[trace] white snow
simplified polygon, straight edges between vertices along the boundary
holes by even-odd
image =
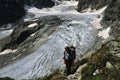
[[[11,59],[14,59],[18,58],[21,54],[19,54],[19,55]]]
[[[29,36],[34,36],[36,34],[34,33]]]
[[[6,30],[0,31],[0,39],[8,36],[13,32],[13,29],[9,29],[11,30]]]
[[[33,23],[27,26],[30,27],[28,28],[34,27],[38,25],[37,23]]]
[[[86,15],[86,13],[93,14],[100,14],[108,7],[106,6],[98,10],[93,9],[95,10],[91,10],[91,8],[86,9],[81,12],[85,12]]]
[[[109,35],[110,27],[106,28],[108,29],[103,30],[98,33],[98,36],[103,38],[106,39],[110,36]]]
[[[106,6],[102,8],[95,12],[95,13],[99,13],[97,14],[101,13],[100,14],[108,7]]]
[[[75,10],[77,7],[76,6],[78,3],[78,1],[60,1],[62,2],[58,5],[51,8],[47,8],[39,9],[35,7],[24,7],[26,8],[28,13],[32,13],[33,14],[37,17],[49,15],[57,15],[70,14],[70,13],[73,14],[78,14],[80,13]],[[27,20],[26,19],[26,21],[27,21]]]
[[[70,24],[84,24],[84,22],[82,21],[71,21]]]
[[[99,29],[103,28],[102,27],[100,23],[101,19],[99,18],[97,19],[96,19],[91,22],[94,28]]]
[[[14,49],[16,50],[7,49],[2,52],[0,52],[0,55],[11,53],[14,53],[18,50]]]
[[[94,76],[100,73],[98,69],[93,73]]]

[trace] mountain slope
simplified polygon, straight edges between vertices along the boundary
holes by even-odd
[[[1,66],[3,66],[10,63],[12,64],[8,65],[7,66],[0,69],[1,73],[0,71],[1,76],[8,76],[17,79],[17,80],[22,79],[28,79],[32,78],[41,77],[49,74],[57,70],[58,69],[63,69],[64,66],[62,58],[63,56],[64,48],[65,44],[69,44],[68,45],[72,43],[76,44],[77,51],[78,50],[79,50],[77,54],[78,57],[85,53],[85,52],[91,48],[94,44],[95,38],[96,40],[97,29],[96,29],[91,26],[87,26],[92,24],[89,22],[97,16],[95,15],[83,15],[78,17],[78,15],[67,15],[69,16],[63,15],[65,16],[61,15],[59,17],[55,16],[48,16],[42,17],[36,20],[25,22],[25,23],[20,25],[19,27],[15,29],[12,35],[10,35],[8,39],[3,39],[1,42],[4,46],[1,45],[1,49],[3,46],[4,48],[3,50],[9,49],[13,49],[17,50],[15,51],[1,55]],[[20,42],[21,38],[19,37],[25,37],[22,33],[26,32],[25,33],[33,32],[28,35],[26,35],[27,36],[24,41],[22,40],[23,41],[18,44],[19,43],[13,43],[19,40]],[[8,60],[4,57],[8,57],[9,56]],[[34,33],[35,28],[38,31],[35,31]],[[14,61],[16,62],[12,63],[10,62]],[[8,47],[4,47],[6,44],[7,46]],[[8,40],[5,42],[3,41]],[[10,46],[8,46],[9,43]]]
[[[85,12],[83,11],[89,9],[93,10],[97,10],[101,8],[106,6],[111,3],[112,0],[79,0],[77,11],[80,12]]]
[[[37,9],[36,13],[33,9],[35,8],[30,8],[32,9],[31,14],[35,15],[34,16],[30,16],[29,15],[30,19],[27,18],[27,21],[23,22],[17,26],[11,34],[4,38],[0,40],[1,45],[0,46],[1,53],[0,54],[0,67],[1,65],[0,72],[0,77],[4,77],[8,76],[17,79],[15,80],[28,79],[34,79],[39,77],[43,77],[55,72],[59,69],[60,70],[64,70],[65,66],[63,63],[63,57],[64,47],[66,44],[69,45],[74,44],[76,48],[77,52],[77,57],[76,61],[80,62],[79,61],[83,55],[83,59],[84,58],[90,59],[86,61],[83,60],[82,64],[81,64],[83,68],[84,66],[88,65],[87,69],[91,69],[88,64],[90,63],[90,67],[92,64],[92,68],[94,68],[94,61],[97,66],[97,68],[102,67],[96,63],[105,64],[104,59],[106,63],[106,55],[105,55],[108,49],[104,48],[107,46],[112,52],[118,48],[119,48],[119,34],[113,29],[117,30],[117,25],[114,29],[110,26],[104,26],[106,25],[101,26],[100,23],[101,17],[99,18],[100,13],[95,13],[93,14],[89,13],[82,14],[75,11],[75,6],[71,5],[74,2],[67,1],[63,1],[61,4],[48,9]],[[58,77],[62,77],[61,76],[68,79],[67,80],[76,78],[80,79],[82,75],[83,78],[85,73],[81,74],[81,70],[82,70],[81,66],[79,64],[80,67],[78,69],[74,74],[67,77],[64,77],[63,74],[58,74]],[[116,33],[112,36],[108,33],[113,30]],[[109,47],[109,43],[107,44],[106,45],[107,41],[111,41],[112,39],[114,42],[110,42],[110,49]],[[89,70],[86,71],[88,71],[85,75],[89,77]],[[90,75],[96,70],[96,68],[92,71],[92,73],[90,71]],[[56,74],[56,76],[51,79],[58,79]],[[117,39],[114,35],[116,35],[117,33]],[[104,20],[102,23],[106,23]],[[83,63],[87,63],[84,65],[82,65]],[[100,54],[101,57],[99,57],[99,52]],[[109,61],[108,58],[107,56],[107,61]],[[111,43],[112,43],[112,47],[111,48]],[[66,4],[70,4],[70,5],[66,5]],[[117,64],[116,60],[118,57],[115,60]],[[94,77],[93,74],[92,77]],[[100,58],[100,63],[99,61]]]
[[[20,3],[15,0],[0,0],[0,25],[14,22],[17,20],[19,20],[23,15],[24,17],[25,13],[24,6]]]

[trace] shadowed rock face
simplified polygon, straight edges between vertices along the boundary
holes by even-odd
[[[0,24],[4,24],[14,22],[19,19],[23,16],[24,16],[25,12],[24,7],[23,9],[23,4],[18,2],[19,1],[13,0],[0,0]]]
[[[113,0],[109,5],[105,11],[104,12],[104,16],[102,21],[101,22],[104,27],[111,27],[111,30],[110,35],[113,35],[115,38],[120,37],[120,22],[119,24],[120,20],[120,9],[119,11],[120,7],[120,0]]]
[[[34,6],[38,8],[43,8],[44,7],[45,8],[54,6],[56,4],[51,0],[0,0],[0,25],[10,23],[14,23],[15,21],[21,19],[19,18],[23,18],[21,17],[25,15],[24,5]]]
[[[97,9],[97,10],[107,5],[112,1],[110,0],[79,0],[78,7],[77,11],[78,10],[80,12],[81,12],[86,9],[91,8],[93,11],[93,9]]]
[[[120,55],[119,57],[120,53],[119,54],[120,50],[120,41],[119,41],[120,39],[116,40],[112,40],[107,42],[106,44],[102,45],[101,49],[99,50],[90,57],[88,61],[87,66],[83,67],[81,71],[81,80],[92,80],[96,79],[94,80],[99,80],[103,79],[104,80],[108,80],[112,79],[115,80],[119,80],[120,78]]]
[[[30,6],[34,6],[38,8],[42,8],[45,7],[45,8],[54,6],[56,4],[51,0],[24,0],[24,4],[26,4]]]
[[[104,13],[104,17],[103,20],[106,21],[112,21],[112,22],[120,19],[119,12],[120,14],[120,9],[119,11],[120,7],[120,0],[113,0],[109,6],[107,8]]]

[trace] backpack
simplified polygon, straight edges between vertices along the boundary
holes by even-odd
[[[66,47],[65,50],[64,54],[64,58],[65,60],[69,60],[71,55],[69,54],[71,54],[71,50],[70,47]]]
[[[67,47],[64,53],[64,59],[69,60],[74,60],[76,57],[75,47],[71,46],[72,47]]]
[[[70,54],[72,60],[74,60],[76,58],[76,54],[75,47],[71,46],[70,48],[71,52],[71,56]]]

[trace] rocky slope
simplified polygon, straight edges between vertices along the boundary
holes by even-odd
[[[119,14],[120,10],[119,11],[120,6],[119,3],[120,5],[120,0],[113,0],[112,2],[107,8],[104,13],[104,15],[103,19],[101,23],[105,26],[103,27],[111,27],[112,32],[111,30],[110,35],[112,35],[116,38],[120,36],[120,24],[119,23],[120,19],[119,16],[120,18]]]
[[[89,9],[91,9],[91,11],[94,10],[92,11],[97,10],[103,7],[108,5],[112,0],[79,0],[78,7],[77,11],[78,10],[80,12],[84,12],[88,10]]]

